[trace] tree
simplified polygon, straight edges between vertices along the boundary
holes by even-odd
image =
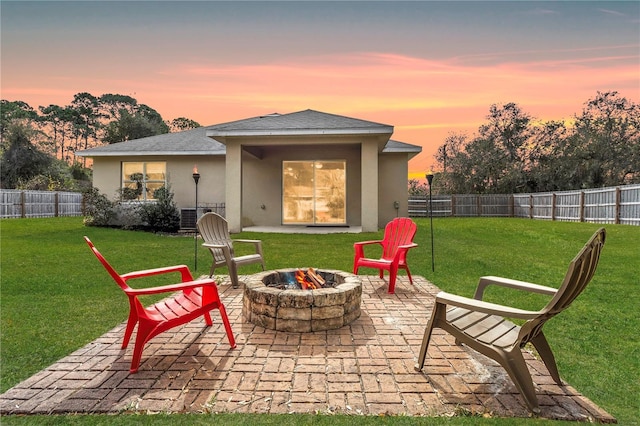
[[[47,107],[39,107],[42,114],[39,121],[46,127],[50,127],[53,132],[53,137],[49,143],[51,152],[55,157],[63,160],[69,162],[73,160],[72,155],[73,151],[72,140],[72,136],[76,134],[74,124],[76,120],[76,116],[74,110],[70,107],[61,107],[57,105],[50,105]]]
[[[20,120],[35,121],[37,118],[37,113],[33,108],[23,101],[14,101],[0,100],[0,144],[4,142],[5,135],[10,124],[16,120]]]
[[[197,128],[202,126],[200,124],[193,120],[184,117],[180,117],[172,120],[167,123],[169,127],[169,132],[178,132]]]
[[[568,154],[567,146],[569,131],[564,122],[550,121],[535,128],[529,152],[530,169],[528,175],[527,187],[533,192],[566,190],[575,188],[571,175],[576,168],[574,161]]]
[[[14,188],[22,182],[26,181],[38,175],[46,175],[53,162],[53,158],[37,149],[31,141],[37,132],[31,126],[18,122],[13,122],[6,128],[6,141],[7,147],[4,151],[0,160],[0,186],[3,188]]]
[[[108,121],[117,121],[122,117],[123,111],[133,114],[137,105],[137,100],[129,96],[116,94],[103,94],[99,99],[99,103],[101,112]]]
[[[463,135],[450,135],[438,149],[434,157],[443,170],[439,180],[439,186],[449,193],[508,193],[565,190],[617,185],[640,182],[640,107],[624,98],[616,92],[598,92],[597,96],[586,103],[581,115],[575,116],[573,128],[560,121],[533,124],[533,119],[512,102],[500,107],[492,104],[487,122],[480,127],[476,136],[469,140]]]
[[[532,117],[523,112],[516,103],[508,103],[503,106],[491,105],[488,117],[489,123],[480,127],[479,132],[479,138],[485,140],[480,144],[486,147],[492,155],[484,158],[489,162],[485,162],[486,182],[488,186],[488,192],[504,193],[509,192],[523,192],[528,191],[526,174],[530,167],[528,159],[528,142],[532,132],[530,125]]]
[[[80,147],[76,146],[76,149],[87,149],[89,146],[89,138],[96,139],[98,131],[100,127],[100,118],[101,118],[99,102],[98,98],[86,92],[82,92],[75,95],[70,107],[74,112],[74,125],[83,142],[83,146]],[[83,157],[83,162],[86,161]]]
[[[152,136],[168,132],[168,126],[163,121],[161,126],[153,117],[145,116],[145,113],[137,113],[131,114],[127,111],[123,111],[122,116],[119,120],[108,123],[105,127],[105,131],[102,141],[109,144]]]
[[[580,116],[575,116],[575,134],[572,147],[574,155],[580,159],[579,177],[583,187],[594,187],[620,185],[626,183],[640,183],[640,106],[629,101],[614,91],[604,93],[598,92],[595,98],[588,101]]]
[[[464,134],[456,134],[454,133],[447,136],[443,145],[439,147],[434,157],[438,164],[442,164],[443,171],[434,182],[434,187],[438,188],[437,193],[466,193],[471,191],[470,183],[466,178],[471,172],[471,163],[464,149],[468,142],[468,136]]]
[[[100,97],[101,110],[109,120],[108,124],[104,128],[104,134],[101,141],[110,144],[152,136],[160,134],[168,133],[169,129],[168,125],[164,122],[161,116],[155,109],[143,104],[138,104],[134,98],[123,95],[106,94]]]

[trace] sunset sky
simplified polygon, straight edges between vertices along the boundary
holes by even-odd
[[[515,102],[528,114],[545,121],[567,119],[581,112],[585,103],[599,92],[614,90],[635,103],[640,103],[640,1],[530,2],[526,1],[466,2],[413,1],[409,2],[222,2],[214,1],[182,2],[48,1],[1,1],[1,98],[10,101],[21,100],[36,108],[50,104],[67,105],[78,92],[126,94],[157,110],[165,120],[186,116],[205,126],[274,112],[285,113],[311,109],[394,125],[394,140],[423,146],[423,152],[410,162],[410,177],[421,176],[434,165],[433,153],[449,134],[465,132],[471,136],[486,119],[490,105]]]

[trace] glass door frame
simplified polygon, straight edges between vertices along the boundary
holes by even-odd
[[[283,225],[330,226],[343,226],[347,224],[347,214],[346,210],[347,202],[347,161],[343,159],[337,160],[286,160],[282,162],[282,214],[281,219]],[[295,163],[303,167],[298,168],[303,172],[311,173],[310,181],[311,185],[306,188],[302,187],[302,193],[295,196],[286,196],[292,192],[287,190],[287,174],[294,171],[290,164]],[[339,167],[324,169],[341,171],[338,175],[325,172],[323,180],[319,172],[325,167],[332,164]],[[287,214],[290,209],[297,217],[293,217]],[[318,187],[322,180],[326,187]],[[328,198],[331,194],[335,197]]]

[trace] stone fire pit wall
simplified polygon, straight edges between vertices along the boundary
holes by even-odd
[[[321,274],[333,274],[335,278],[335,287],[311,290],[281,289],[264,285],[276,281],[281,273],[295,272],[297,268],[267,271],[250,276],[245,282],[243,302],[243,316],[245,320],[265,328],[288,332],[309,332],[336,329],[348,324],[361,316],[361,304],[362,286],[360,278],[353,274],[336,270],[317,270]]]

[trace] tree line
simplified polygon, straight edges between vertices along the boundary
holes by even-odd
[[[515,103],[490,106],[486,124],[481,125],[476,134],[454,133],[447,137],[434,156],[437,166],[432,189],[434,193],[455,194],[512,193],[557,191],[640,183],[640,106],[614,91],[600,92],[585,103],[582,111],[567,121],[540,121],[525,112]],[[166,122],[156,110],[127,95],[107,94],[97,97],[83,91],[75,95],[70,104],[63,107],[57,105],[41,106],[36,110],[25,102],[0,100],[0,186],[4,188],[43,189],[74,189],[78,181],[89,182],[89,173],[84,158],[77,160],[75,151],[102,145],[199,127],[198,123],[183,116]],[[409,191],[411,195],[425,194],[429,188],[415,180],[409,180]]]
[[[76,157],[74,152],[97,146],[142,138],[170,132],[200,127],[198,123],[183,116],[166,122],[156,110],[130,96],[117,94],[104,94],[98,97],[84,91],[75,95],[67,106],[54,105],[40,106],[36,109],[25,102],[0,100],[0,186],[4,188],[43,189],[74,189],[78,181],[88,181],[89,172],[86,168],[86,159]]]
[[[567,121],[540,121],[525,112],[515,103],[500,105],[491,105],[486,123],[481,125],[474,136],[463,133],[450,134],[434,155],[438,170],[434,175],[432,192],[438,194],[482,194],[546,192],[592,188],[640,183],[640,105],[628,100],[615,91],[598,92],[596,96],[585,103],[582,111]],[[413,195],[425,195],[429,189],[427,185],[412,179],[409,183],[409,192]]]

